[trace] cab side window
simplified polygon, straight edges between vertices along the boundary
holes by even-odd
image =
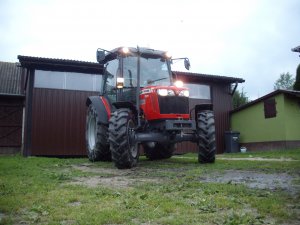
[[[114,59],[114,60],[108,62],[106,68],[105,75],[106,79],[105,86],[105,91],[107,96],[111,102],[115,102],[116,100],[116,80],[117,74],[119,71],[119,61],[118,59]]]

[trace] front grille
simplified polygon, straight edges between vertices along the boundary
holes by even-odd
[[[158,96],[159,105],[161,114],[188,114],[189,112],[189,99],[188,97],[178,96]]]

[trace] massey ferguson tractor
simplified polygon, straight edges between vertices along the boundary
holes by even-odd
[[[122,169],[131,168],[137,166],[140,146],[142,146],[147,159],[153,160],[170,158],[175,150],[176,143],[187,141],[198,143],[198,162],[203,163],[214,163],[216,150],[214,116],[211,104],[197,104],[193,109],[189,110],[189,92],[172,72],[171,65],[174,60],[167,52],[144,48],[131,48],[121,47],[110,51],[102,49],[97,49],[97,61],[104,66],[104,71],[101,91],[99,96],[90,96],[87,100],[86,104],[88,108],[86,124],[86,139],[88,156],[90,161],[108,161],[112,160],[117,168]],[[188,58],[179,58],[184,60],[185,67],[189,70],[190,64]]]

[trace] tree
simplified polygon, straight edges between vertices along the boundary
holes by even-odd
[[[287,90],[291,90],[293,89],[293,85],[295,81],[295,79],[292,74],[291,75],[288,71],[287,73],[284,73],[280,74],[280,76],[276,81],[274,84],[274,90],[282,89]]]
[[[294,84],[293,89],[297,91],[300,91],[300,64],[299,64],[296,71],[296,80]]]
[[[241,92],[237,90],[235,92],[233,96],[233,108],[235,109],[249,102],[249,98],[246,96],[246,92],[244,92],[243,87],[241,91]]]

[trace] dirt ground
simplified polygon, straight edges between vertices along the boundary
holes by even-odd
[[[262,158],[258,157],[246,158],[226,158],[218,157],[218,159],[223,160],[230,160],[234,161],[238,160],[251,161],[261,161],[278,162],[282,162],[286,161],[285,162],[297,161],[299,160],[295,160],[288,158],[280,158],[276,159],[270,158]]]
[[[88,172],[96,174],[99,174],[99,176],[85,177],[81,177],[77,178],[71,182],[70,183],[70,184],[79,185],[83,185],[91,187],[96,187],[100,185],[108,187],[123,188],[127,188],[134,184],[149,182],[150,183],[159,183],[160,181],[159,179],[155,178],[136,177],[132,177],[135,173],[136,168],[129,170],[122,170],[106,168],[97,168],[91,167],[91,164],[84,164],[77,166],[73,166],[73,169],[75,169],[79,170],[83,172]]]
[[[287,191],[292,194],[296,194],[300,189],[299,185],[293,184],[294,177],[288,174],[284,173],[269,174],[252,171],[227,170],[226,170],[223,174],[217,173],[211,174],[201,177],[201,181],[206,182],[230,183],[233,184],[243,184],[250,188],[266,189],[273,190],[279,189]]]
[[[266,189],[270,191],[280,189],[288,192],[293,195],[300,193],[300,186],[299,182],[294,182],[295,178],[299,180],[300,177],[296,177],[285,173],[266,173],[254,171],[236,170],[226,170],[221,172],[212,172],[199,177],[199,182],[229,183],[234,184],[243,184],[250,188]],[[83,185],[93,187],[101,185],[103,186],[119,188],[127,188],[134,184],[145,183],[158,183],[163,182],[163,179],[150,177],[146,175],[154,172],[147,168],[141,168],[129,170],[120,170],[108,168],[97,168],[90,166],[92,165],[88,163],[72,167],[75,169],[85,172],[90,172],[95,174],[95,176],[89,177],[79,177],[69,183],[76,185]]]

